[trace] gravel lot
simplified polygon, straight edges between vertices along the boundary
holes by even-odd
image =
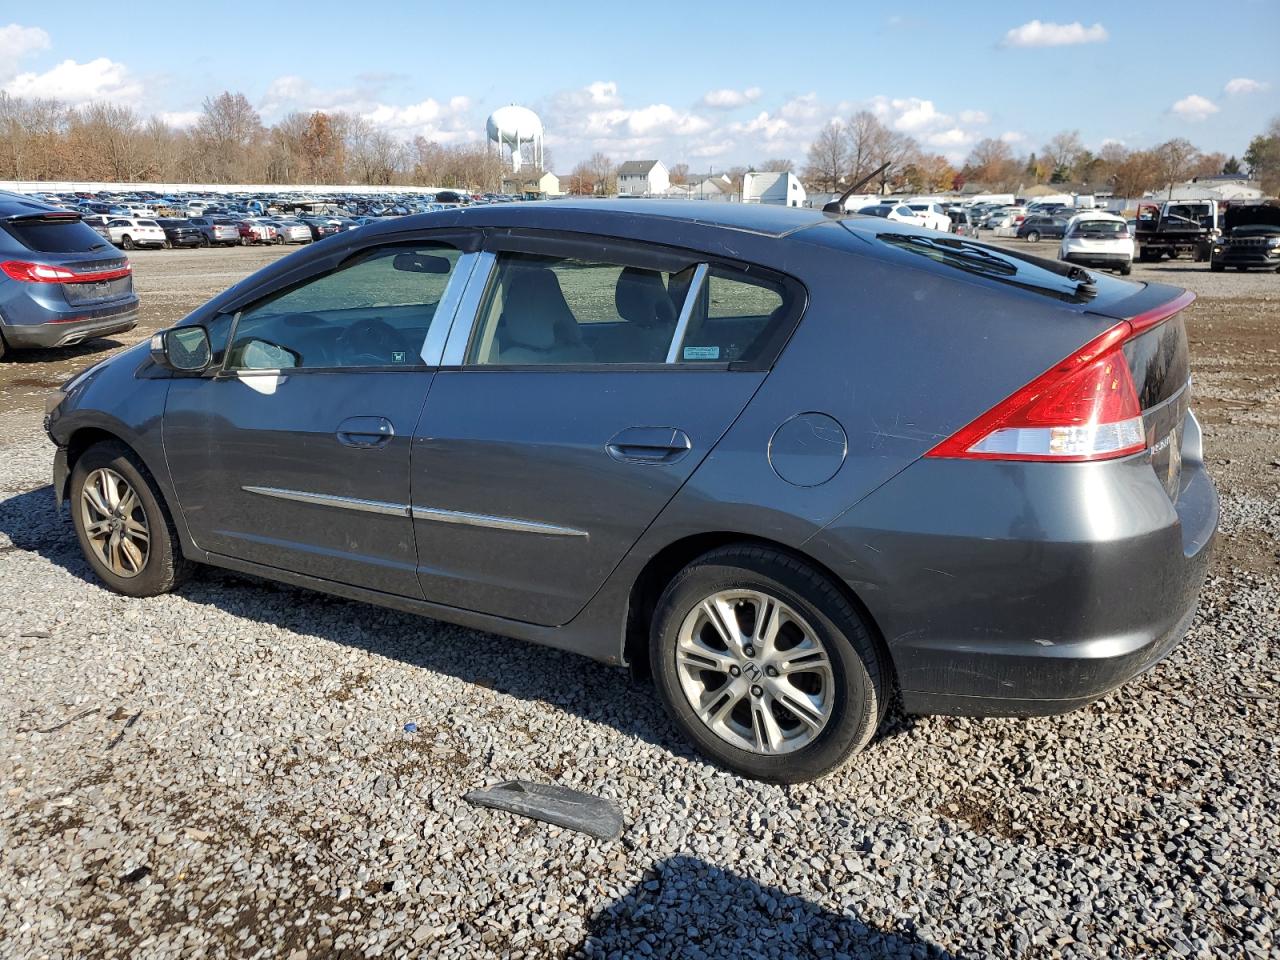
[[[1188,285],[1202,297],[1189,313],[1197,402],[1225,512],[1211,580],[1189,637],[1162,665],[1093,706],[1062,718],[982,721],[892,716],[876,742],[848,768],[816,784],[785,788],[746,782],[703,763],[684,746],[643,683],[580,658],[311,593],[206,570],[175,595],[140,602],[112,595],[91,580],[65,516],[55,515],[48,474],[52,449],[40,431],[42,395],[79,367],[173,319],[278,253],[277,249],[134,253],[145,323],[126,338],[0,362],[0,788],[0,956],[9,957],[757,957],[1276,957],[1280,837],[1280,276],[1209,273],[1204,264],[1137,265],[1134,277]],[[566,784],[616,799],[627,820],[621,840],[606,843],[462,802],[464,791],[513,776]]]

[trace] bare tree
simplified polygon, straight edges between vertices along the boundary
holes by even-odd
[[[685,184],[689,174],[689,167],[687,163],[676,163],[670,169],[669,174],[670,182],[674,184]]]
[[[610,196],[617,192],[617,177],[616,166],[610,157],[604,153],[597,150],[587,162],[587,166],[591,172],[594,184],[594,193],[599,195]]]
[[[873,145],[870,160],[871,170],[884,166],[877,179],[880,193],[887,193],[892,185],[902,179],[905,168],[919,155],[919,147],[916,141],[908,135],[882,127],[882,132]]]
[[[206,149],[206,165],[212,175],[230,179],[243,179],[251,167],[250,148],[256,145],[263,133],[260,117],[243,94],[226,92],[217,96],[204,99],[202,115],[196,124],[195,135]]]
[[[1008,188],[1014,186],[1019,174],[1018,164],[1009,145],[999,139],[985,138],[977,142],[971,150],[964,164],[964,172],[967,178],[978,182],[990,188]]]
[[[864,110],[856,113],[847,121],[846,128],[848,177],[851,183],[859,181],[872,171],[877,164],[871,163],[877,149],[877,144],[881,143],[888,134],[888,130],[881,121],[870,112]]]
[[[1085,150],[1078,131],[1062,131],[1053,137],[1042,147],[1040,155],[1042,161],[1048,168],[1050,177],[1063,181],[1073,175],[1076,165],[1084,154]]]
[[[848,146],[843,125],[833,120],[819,132],[817,137],[808,149],[807,156],[806,178],[817,188],[828,191],[836,191],[846,175],[848,167]]]
[[[767,172],[774,172],[791,173],[795,171],[794,163],[788,158],[774,158],[767,159],[755,165],[754,169],[758,171]]]
[[[1187,179],[1199,154],[1198,149],[1185,138],[1174,138],[1156,147],[1153,152],[1157,158],[1161,180],[1161,186],[1168,185],[1168,197],[1172,198],[1172,190],[1175,183]]]

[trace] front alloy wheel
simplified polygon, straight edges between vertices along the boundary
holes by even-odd
[[[831,717],[834,700],[834,682],[828,652],[805,619],[778,599],[757,591],[721,591],[709,597],[689,612],[680,628],[677,649],[677,668],[682,692],[701,721],[720,738],[740,749],[771,756],[789,753],[810,744],[822,731]]]
[[[92,471],[85,479],[80,498],[81,518],[86,540],[101,562],[115,575],[122,578],[134,578],[144,570],[150,550],[150,531],[146,515],[136,491],[125,478],[113,470],[104,467]]]

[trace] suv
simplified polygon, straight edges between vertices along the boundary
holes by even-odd
[[[1016,232],[1016,237],[1031,242],[1037,242],[1042,238],[1062,238],[1065,234],[1068,221],[1067,217],[1044,215],[1028,215],[1022,222]]]
[[[141,247],[164,248],[166,241],[164,229],[153,219],[118,217],[108,221],[106,225],[112,243],[126,250],[131,250]]]
[[[130,329],[137,324],[138,300],[133,291],[130,263],[75,213],[0,191],[0,356],[8,349],[70,345],[88,339]]]

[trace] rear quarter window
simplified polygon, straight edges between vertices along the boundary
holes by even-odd
[[[81,220],[68,220],[51,221],[35,220],[12,222],[2,225],[6,232],[29,250],[41,253],[83,253],[108,246],[99,234]]]

